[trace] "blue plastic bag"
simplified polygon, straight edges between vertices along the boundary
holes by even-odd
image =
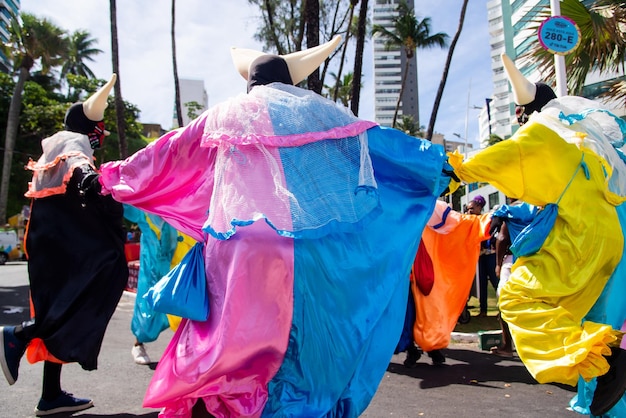
[[[558,206],[555,204],[547,204],[537,215],[530,224],[523,229],[516,238],[510,247],[511,252],[517,257],[527,256],[535,254],[541,247],[554,225],[558,212]]]
[[[204,247],[203,243],[196,243],[183,258],[180,263],[176,266],[152,287],[148,291],[144,296],[147,303],[151,305],[155,311],[173,315],[198,321],[205,321],[209,314],[209,300],[206,281],[203,251]]]

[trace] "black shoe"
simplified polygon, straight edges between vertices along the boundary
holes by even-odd
[[[404,362],[403,363],[405,367],[409,368],[413,368],[417,366],[417,361],[420,359],[421,355],[421,351],[416,347],[412,345],[407,350],[407,356]]]
[[[91,399],[87,399],[77,398],[68,393],[63,391],[60,396],[53,401],[49,402],[41,398],[35,410],[36,416],[44,416],[56,414],[63,412],[72,412],[81,411],[92,407],[93,403]]]
[[[612,348],[612,355],[606,359],[611,367],[606,374],[597,378],[597,384],[592,402],[590,406],[590,411],[593,416],[601,416],[607,413],[622,397],[626,391],[626,350],[618,348]]]
[[[13,385],[18,378],[19,363],[26,349],[26,344],[19,340],[14,334],[15,326],[7,326],[5,327],[0,327],[0,366],[9,384]]]
[[[428,352],[428,354],[432,361],[433,365],[437,366],[441,365],[446,362],[445,361],[445,357],[441,351],[442,350],[435,350]]]

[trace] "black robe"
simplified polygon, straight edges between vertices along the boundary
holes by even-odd
[[[58,194],[33,199],[25,244],[27,253],[31,295],[35,313],[34,325],[24,328],[30,338],[41,338],[49,352],[58,359],[65,362],[77,362],[86,370],[97,369],[97,359],[106,328],[116,308],[127,282],[128,270],[124,252],[125,234],[123,228],[123,207],[109,196],[102,196],[93,189],[82,195],[79,186],[86,175],[94,173],[90,163],[74,168],[64,194]]]

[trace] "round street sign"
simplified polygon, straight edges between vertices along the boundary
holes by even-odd
[[[546,19],[540,26],[538,32],[539,42],[543,48],[554,54],[565,55],[571,52],[577,47],[580,42],[580,30],[574,21],[564,16],[553,16]]]

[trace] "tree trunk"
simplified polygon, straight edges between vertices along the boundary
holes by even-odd
[[[360,93],[362,75],[363,55],[366,31],[368,4],[368,0],[361,0],[361,6],[359,16],[357,35],[352,87],[350,107],[354,115],[358,116],[359,111]]]
[[[3,164],[2,176],[0,182],[0,224],[3,225],[7,222],[7,217],[8,195],[12,164],[13,154],[19,126],[19,119],[22,101],[22,94],[24,89],[24,85],[29,76],[29,69],[24,67],[20,67],[18,79],[13,92],[8,113]]]
[[[123,159],[128,156],[128,150],[125,131],[125,122],[124,105],[121,90],[121,80],[119,68],[119,55],[117,29],[116,10],[116,0],[110,0],[110,16],[111,32],[112,54],[112,61],[113,71],[117,76],[117,81],[114,86],[116,119],[117,123],[117,129],[119,144],[120,158]]]
[[[404,71],[404,73],[402,77],[401,87],[399,92],[398,99],[396,105],[392,122],[392,128],[396,128],[397,118],[402,99],[402,95],[404,90],[406,81],[408,77],[408,71],[410,67],[410,60],[408,56],[406,58],[406,67]]]
[[[338,92],[342,74],[344,62],[349,40],[350,34],[351,24],[354,12],[354,7],[358,4],[358,0],[352,0],[351,4],[349,16],[349,22],[346,33],[345,39],[338,71],[333,93],[333,101],[337,101]]]
[[[306,29],[307,49],[320,45],[319,36],[319,0],[307,0],[306,3],[305,15],[306,23]],[[320,72],[318,67],[314,72],[309,75],[307,81],[308,89],[314,91],[319,94],[321,94],[322,88],[322,83],[320,79]]]
[[[271,39],[272,43],[276,49],[278,55],[285,55],[285,50],[281,44],[277,34],[277,30],[274,21],[274,11],[272,6],[272,2],[269,0],[265,0],[264,2],[267,15],[267,23],[269,36]]]
[[[178,127],[183,127],[183,119],[181,102],[180,95],[180,88],[177,67],[176,45],[175,38],[175,0],[172,0],[171,13],[171,33],[172,51],[173,69],[175,92],[175,103],[177,119]]]
[[[469,0],[464,0],[462,6],[458,28],[453,40],[451,43],[448,53],[441,81],[438,89],[426,134],[426,139],[431,141],[433,135],[434,127],[444,88],[446,83],[451,61],[456,44],[460,36],[463,27],[466,10]]]

